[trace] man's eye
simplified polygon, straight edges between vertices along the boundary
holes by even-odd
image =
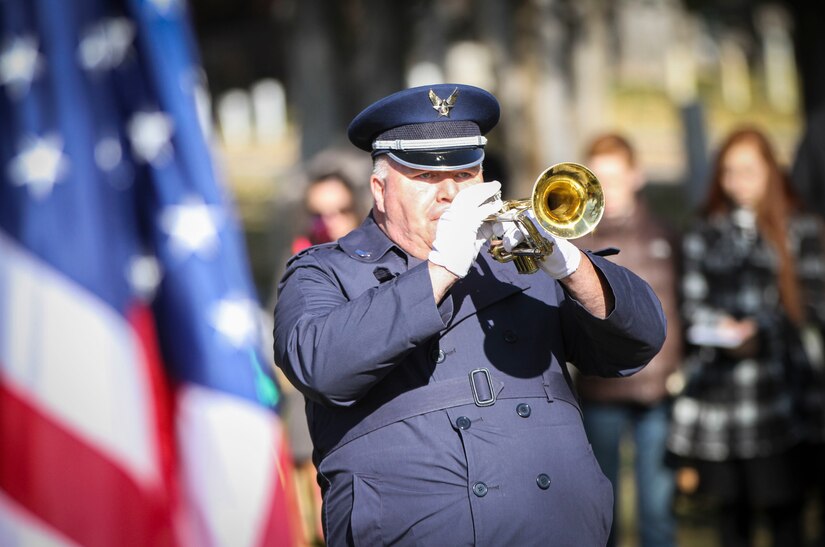
[[[417,178],[425,180],[430,180],[434,178],[434,174],[430,172],[423,172],[418,175]]]

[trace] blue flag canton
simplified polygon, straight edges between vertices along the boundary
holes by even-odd
[[[213,168],[196,101],[207,94],[183,3],[176,0],[130,1],[116,14],[103,1],[56,2],[46,11],[33,2],[0,2],[0,118],[6,121],[0,129],[0,227],[25,248],[123,314],[140,303],[153,307],[164,359],[173,378],[229,392],[274,407],[279,395],[270,369],[260,357],[260,311],[254,297],[240,232]]]

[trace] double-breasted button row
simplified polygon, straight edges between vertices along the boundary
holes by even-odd
[[[478,497],[484,497],[488,492],[488,486],[484,482],[478,481],[472,484],[472,492]],[[537,476],[536,481],[539,488],[546,491],[551,485],[551,480],[548,474],[542,473]]]

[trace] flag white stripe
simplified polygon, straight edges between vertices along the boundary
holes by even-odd
[[[280,423],[271,411],[246,400],[224,393],[188,384],[181,391],[178,403],[177,428],[181,446],[185,488],[198,514],[198,521],[204,523],[208,530],[202,530],[201,545],[249,547],[259,542],[274,496],[283,492],[274,492],[277,476],[279,443],[282,435]]]
[[[132,473],[136,480],[156,483],[160,479],[158,451],[153,424],[154,408],[142,350],[134,332],[124,318],[94,295],[72,282],[17,244],[0,230],[0,371],[2,379],[62,426],[109,456]]]

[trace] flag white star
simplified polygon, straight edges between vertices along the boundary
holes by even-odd
[[[28,92],[31,83],[39,73],[42,67],[42,56],[38,53],[38,41],[33,36],[13,37],[0,52],[0,85],[5,86],[11,99],[19,99]]]
[[[81,66],[89,70],[102,70],[114,68],[121,63],[129,51],[135,35],[134,25],[127,19],[122,17],[106,18],[99,23],[90,27],[84,33],[78,47],[77,55]]]
[[[209,323],[228,340],[234,347],[241,347],[256,340],[258,331],[257,306],[253,300],[239,297],[235,297],[221,300],[211,306],[209,312]]]
[[[100,169],[104,171],[110,171],[116,168],[120,163],[122,159],[122,149],[119,140],[113,136],[108,136],[100,139],[95,146],[94,151],[95,162]]]
[[[160,223],[161,228],[170,236],[172,251],[183,257],[187,257],[193,254],[197,254],[203,258],[210,258],[217,249],[219,242],[219,230],[225,221],[220,207],[206,205],[201,198],[189,198],[181,205],[168,206],[161,212]]]
[[[53,135],[43,138],[30,138],[26,140],[19,154],[9,163],[8,170],[12,183],[18,186],[27,186],[33,198],[42,199],[48,196],[56,183],[60,182],[68,166],[68,161],[62,151],[63,145],[62,140],[58,137]]]
[[[146,301],[150,301],[153,298],[162,278],[162,271],[159,262],[155,256],[146,254],[144,255],[136,255],[129,261],[126,274],[127,280],[132,288],[139,297]]]
[[[180,6],[180,0],[149,0],[149,2],[155,9],[158,14],[164,15],[168,15],[174,9],[178,9]]]
[[[172,156],[172,146],[170,140],[173,133],[174,126],[170,117],[159,110],[151,112],[138,112],[134,114],[128,124],[128,132],[134,153],[139,158],[158,168],[167,162]]]

